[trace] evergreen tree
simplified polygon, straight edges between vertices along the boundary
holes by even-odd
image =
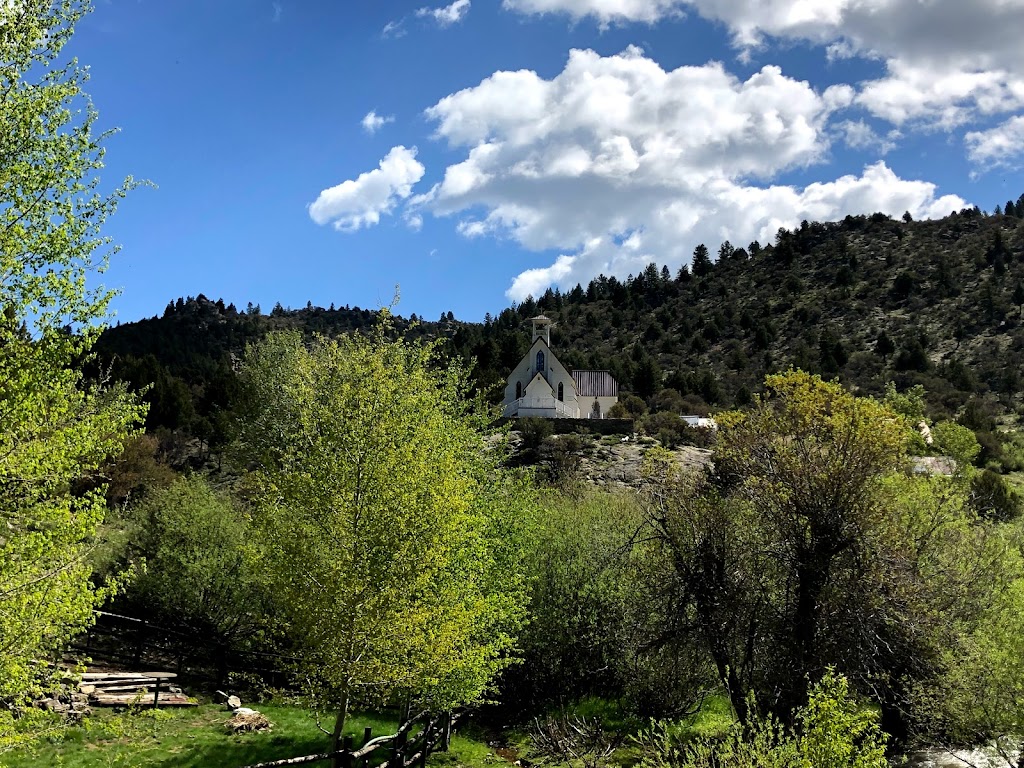
[[[709,274],[713,270],[713,265],[707,247],[703,244],[699,244],[693,251],[691,263],[691,269],[694,276],[703,277]]]

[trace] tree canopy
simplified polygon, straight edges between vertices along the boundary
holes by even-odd
[[[382,325],[371,336],[353,335],[331,340],[317,337],[308,348],[296,333],[274,334],[247,354],[244,377],[251,406],[241,428],[241,445],[257,467],[247,480],[255,525],[264,537],[265,566],[287,613],[300,658],[299,673],[309,693],[338,712],[335,737],[340,734],[350,702],[380,701],[399,691],[440,709],[481,699],[495,673],[508,663],[525,609],[525,581],[519,564],[524,525],[531,519],[531,502],[522,481],[500,469],[501,444],[484,439],[490,415],[467,396],[467,372],[457,364],[439,365],[433,345],[387,339]]]
[[[74,484],[92,474],[108,456],[119,452],[145,410],[121,387],[84,383],[76,365],[89,351],[106,313],[111,291],[87,286],[87,276],[104,268],[108,254],[101,227],[131,182],[106,195],[98,191],[103,136],[94,134],[95,113],[81,88],[86,76],[74,60],[62,64],[61,51],[88,5],[77,1],[22,0],[0,4],[0,184],[0,382],[0,698],[10,706],[0,707],[0,749],[15,735],[12,714],[42,672],[40,664],[92,619],[92,610],[105,593],[91,583],[86,554],[106,507],[102,487],[79,493]]]
[[[748,694],[755,693],[758,705],[784,719],[806,703],[808,687],[830,664],[881,703],[885,727],[894,733],[906,728],[910,703],[905,681],[931,679],[944,674],[943,650],[975,621],[979,608],[1015,570],[1004,563],[1006,549],[997,531],[977,525],[968,499],[971,481],[969,430],[952,425],[939,431],[943,441],[967,461],[951,476],[914,474],[905,449],[913,434],[908,419],[877,401],[850,394],[839,385],[797,370],[767,378],[767,394],[756,398],[750,411],[718,414],[719,433],[712,474],[694,477],[679,473],[671,464],[657,464],[649,494],[651,521],[671,563],[676,578],[659,580],[662,592],[684,610],[674,630],[684,643],[697,642],[704,648],[741,719],[747,719]]]

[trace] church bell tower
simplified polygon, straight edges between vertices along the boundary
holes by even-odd
[[[533,329],[531,345],[539,338],[543,339],[550,348],[550,329],[552,325],[552,321],[544,315],[540,315],[535,317],[531,318]]]

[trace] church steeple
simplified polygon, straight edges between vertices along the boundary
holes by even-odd
[[[533,326],[533,330],[531,344],[539,338],[543,339],[550,348],[550,328],[552,325],[552,321],[544,315],[540,315],[530,319]]]

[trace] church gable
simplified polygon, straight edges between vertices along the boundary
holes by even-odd
[[[508,416],[540,416],[548,418],[601,418],[617,400],[618,385],[607,371],[587,371],[571,372],[559,361],[550,348],[550,330],[552,324],[549,318],[539,316],[531,319],[534,327],[532,343],[529,350],[509,376],[505,390],[504,413]]]
[[[538,373],[532,379],[524,391],[524,397],[531,398],[551,398],[553,395],[553,389],[546,379]]]
[[[548,345],[543,339],[537,338],[531,348],[523,362],[528,362],[530,373],[535,374],[540,373],[554,389],[558,380],[566,379],[572,376],[557,358]]]

